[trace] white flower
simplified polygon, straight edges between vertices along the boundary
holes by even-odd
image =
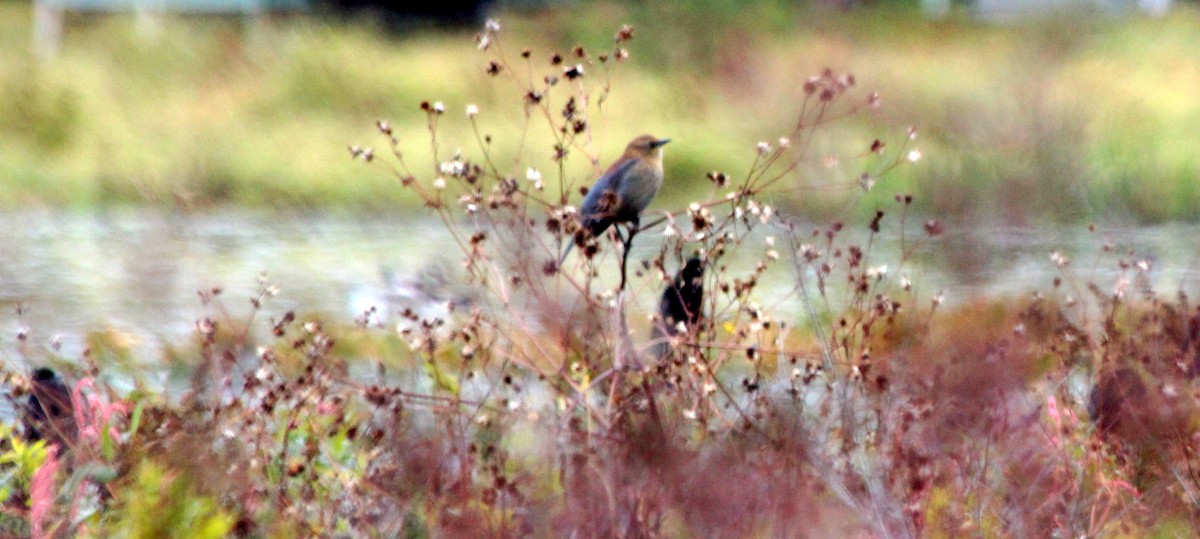
[[[540,172],[535,168],[531,167],[526,170],[526,180],[533,182],[537,182],[541,180],[542,176]]]
[[[1127,276],[1123,275],[1116,281],[1114,285],[1114,289],[1113,296],[1119,299],[1124,298],[1130,282]]]
[[[473,118],[479,113],[479,109],[477,105],[473,104],[468,104],[466,108],[466,114],[468,118]]]
[[[912,285],[910,279],[905,276],[901,276],[900,283],[902,289],[906,291],[911,291]]]
[[[888,269],[888,265],[882,265],[875,267],[871,267],[867,269],[867,276],[874,279],[879,280],[886,276]]]
[[[937,306],[941,305],[944,301],[944,291],[939,291],[931,300],[933,306]]]
[[[875,179],[868,174],[864,172],[859,178],[859,183],[864,192],[868,192],[872,189],[875,184]]]
[[[918,162],[922,157],[922,152],[918,149],[914,149],[909,152],[907,156],[907,160],[913,163]]]
[[[486,30],[490,32],[498,32],[501,28],[500,23],[495,19],[488,19],[485,24]]]
[[[1070,263],[1070,258],[1056,250],[1051,252],[1050,258],[1053,263],[1060,268],[1064,267]]]
[[[438,113],[444,113],[445,109],[445,107],[444,103],[439,101],[440,102],[435,102],[433,105],[433,110]]]
[[[441,190],[446,188],[446,182],[444,178],[439,176],[434,180],[433,184],[436,189]]]
[[[785,137],[781,137],[778,141],[778,143],[781,148],[785,148],[785,149],[790,147],[791,143],[790,139]]]
[[[465,171],[465,166],[463,162],[459,161],[450,161],[439,164],[439,171],[443,174],[454,176],[461,176]]]
[[[769,143],[762,141],[757,144],[757,152],[761,155],[766,155],[771,151],[771,147]]]
[[[769,247],[773,247],[775,244],[775,238],[772,236],[767,236],[765,239],[765,244]]]

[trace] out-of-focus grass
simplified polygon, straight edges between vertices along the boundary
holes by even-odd
[[[820,137],[797,181],[809,186],[780,195],[779,202],[798,205],[815,216],[838,213],[857,200],[857,170],[846,164],[827,167],[826,154],[860,153],[876,136],[898,147],[906,126],[916,125],[923,164],[890,174],[867,198],[865,208],[903,191],[917,194],[918,207],[946,218],[997,218],[1015,222],[1124,218],[1145,221],[1200,217],[1200,189],[1196,189],[1200,64],[1192,50],[1200,34],[1200,13],[1182,5],[1168,19],[1082,18],[990,27],[961,18],[927,22],[914,13],[883,8],[840,14],[769,2],[735,8],[714,0],[701,6],[588,3],[544,10],[498,14],[509,54],[530,46],[539,77],[551,52],[579,44],[596,53],[611,47],[613,32],[626,22],[637,29],[630,62],[614,69],[603,112],[590,117],[601,161],[608,161],[635,133],[650,132],[676,138],[666,161],[669,179],[659,204],[679,203],[708,187],[703,173],[716,168],[737,175],[748,169],[757,140],[773,140],[789,131],[804,78],[826,67],[856,73],[860,86],[882,92],[881,112]],[[295,16],[246,25],[233,21],[166,18],[153,34],[138,33],[131,17],[71,20],[60,56],[41,62],[33,56],[29,6],[0,3],[0,206],[43,204],[77,206],[133,202],[194,207],[221,202],[271,207],[342,206],[368,211],[415,203],[380,175],[348,161],[345,144],[376,142],[370,123],[384,117],[396,125],[409,163],[417,170],[432,170],[420,101],[444,101],[448,111],[438,131],[443,159],[460,146],[471,156],[479,154],[462,109],[468,102],[480,105],[479,126],[494,137],[499,164],[519,177],[528,165],[555,171],[548,139],[536,128],[519,166],[514,153],[524,121],[521,102],[511,84],[490,84],[469,31],[416,33],[397,37],[350,24]],[[582,159],[568,160],[567,180],[587,183],[594,168]],[[595,92],[604,73],[587,73]]]

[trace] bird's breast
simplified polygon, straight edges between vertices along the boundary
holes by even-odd
[[[630,177],[623,190],[627,205],[633,207],[639,212],[646,207],[655,196],[661,187],[663,180],[663,172],[661,162],[652,161],[648,162],[644,161],[635,166],[630,172]]]

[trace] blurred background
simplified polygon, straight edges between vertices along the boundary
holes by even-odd
[[[429,262],[439,229],[420,219],[419,204],[383,172],[349,160],[347,145],[381,143],[372,125],[383,117],[394,125],[407,158],[416,170],[433,165],[420,101],[443,101],[448,112],[439,136],[447,150],[474,143],[463,109],[477,103],[481,128],[497,137],[496,152],[513,152],[524,121],[520,93],[488,77],[474,37],[488,17],[498,19],[509,55],[529,46],[538,59],[579,46],[606,51],[623,23],[636,28],[630,60],[610,72],[611,95],[593,126],[605,163],[631,136],[647,131],[674,138],[666,162],[668,181],[655,205],[672,208],[708,194],[707,171],[745,172],[754,158],[755,145],[790,133],[806,78],[826,68],[855,74],[859,87],[880,92],[882,108],[838,123],[818,137],[795,190],[778,194],[775,205],[814,222],[862,217],[902,193],[914,193],[918,212],[950,224],[942,259],[928,261],[933,287],[976,294],[1044,285],[1053,273],[1045,259],[1050,249],[1099,250],[1106,240],[1146,249],[1174,286],[1189,278],[1196,251],[1177,240],[1195,233],[1200,211],[1200,53],[1200,5],[1185,0],[894,0],[623,2],[529,0],[437,2],[424,11],[386,3],[298,0],[0,1],[0,307],[27,306],[11,323],[48,341],[61,333],[79,349],[97,333],[142,342],[189,332],[198,310],[195,291],[217,285],[250,292],[262,270],[283,287],[281,306],[346,314],[397,285],[380,277],[384,269],[410,275]],[[865,195],[857,185],[861,164],[828,158],[862,152],[877,137],[898,146],[913,125],[921,161],[890,173]],[[543,153],[530,152],[521,167],[553,168],[548,145]],[[1095,221],[1114,235],[1102,241],[1081,232]],[[591,165],[575,162],[572,181],[589,182]]]

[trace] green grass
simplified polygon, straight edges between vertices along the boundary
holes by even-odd
[[[612,72],[612,96],[591,120],[600,161],[610,160],[631,136],[647,131],[675,138],[667,159],[669,181],[658,204],[676,205],[705,191],[707,170],[745,173],[753,159],[754,143],[785,135],[798,105],[802,80],[826,67],[855,73],[863,89],[880,89],[885,107],[818,138],[800,180],[846,187],[839,189],[801,189],[778,195],[778,202],[818,215],[836,212],[860,199],[853,186],[863,164],[845,160],[833,170],[822,166],[824,154],[856,154],[876,136],[898,147],[907,125],[917,126],[923,162],[889,175],[860,207],[868,209],[900,192],[915,192],[920,210],[948,218],[1036,222],[1115,218],[1149,222],[1200,218],[1200,190],[1193,187],[1197,173],[1200,64],[1191,50],[1200,37],[1200,12],[1183,5],[1166,19],[1121,18],[1041,21],[1024,25],[987,26],[961,18],[928,22],[905,10],[879,8],[846,14],[798,9],[771,1],[744,7],[713,0],[693,9],[674,5],[589,3],[535,12],[500,13],[506,51],[532,47],[539,78],[551,52],[582,44],[594,53],[611,47],[613,33],[624,22],[637,27],[631,61]],[[153,35],[139,33],[130,17],[70,19],[61,55],[47,62],[33,56],[29,5],[0,3],[0,207],[39,205],[79,207],[130,203],[193,207],[224,203],[276,208],[321,206],[373,211],[415,203],[383,175],[348,160],[345,145],[378,143],[371,124],[382,117],[396,125],[406,157],[416,170],[432,170],[420,101],[444,101],[448,109],[439,134],[443,156],[460,147],[474,159],[479,154],[462,111],[467,102],[481,106],[480,128],[496,137],[495,152],[507,172],[520,176],[528,165],[552,171],[548,137],[536,128],[520,165],[514,153],[523,124],[519,91],[482,73],[486,57],[473,46],[471,31],[423,31],[396,37],[359,25],[293,16],[244,26],[235,21],[167,18]],[[584,159],[568,160],[567,179],[587,183],[594,169]],[[721,27],[713,26],[713,11],[727,14]],[[588,72],[594,86],[602,74]]]

